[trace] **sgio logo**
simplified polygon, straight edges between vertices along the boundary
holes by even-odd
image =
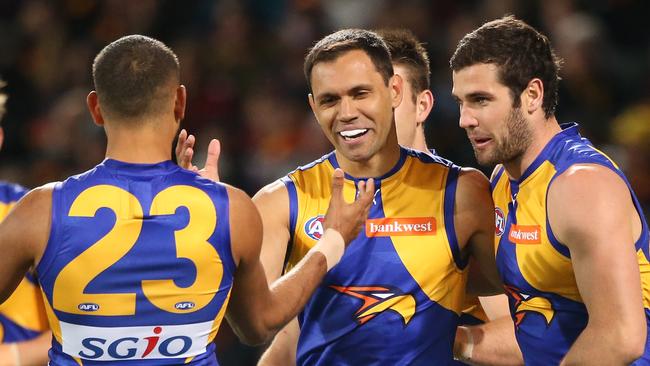
[[[142,338],[132,337],[125,337],[113,340],[109,340],[97,337],[90,337],[82,340],[82,348],[85,349],[77,354],[83,358],[92,360],[101,358],[105,354],[114,359],[128,359],[139,358],[143,359],[152,354],[152,351],[157,350],[157,354],[170,358],[178,357],[186,353],[192,347],[192,339],[187,336],[174,336],[161,340],[159,335],[162,331],[162,327],[155,327],[153,330],[154,335]],[[143,348],[145,350],[137,357],[136,357]]]
[[[208,342],[208,337],[212,330],[213,321],[208,322],[180,325],[138,326],[132,327],[96,327],[60,322],[62,334],[62,348],[63,352],[73,357],[80,358],[85,360],[106,361],[126,360],[185,359],[205,352]]]

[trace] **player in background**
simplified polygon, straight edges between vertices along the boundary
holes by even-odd
[[[164,44],[149,37],[133,35],[115,40],[98,54],[93,64],[93,78],[96,90],[87,95],[87,104],[95,123],[103,127],[107,136],[106,159],[88,172],[32,190],[15,207],[0,226],[0,298],[6,300],[30,267],[35,266],[44,295],[48,318],[53,334],[50,365],[104,365],[108,361],[131,365],[167,365],[171,364],[216,365],[213,340],[224,315],[244,342],[263,343],[299,312],[327,271],[338,262],[347,245],[357,234],[365,219],[374,191],[373,180],[359,186],[359,197],[350,205],[342,198],[343,171],[332,172],[332,197],[324,223],[325,231],[318,243],[293,270],[269,288],[259,259],[262,231],[259,215],[249,197],[238,189],[208,180],[171,162],[169,149],[185,112],[186,92],[179,79],[179,65],[176,55]]]
[[[7,300],[0,304],[0,365],[41,366],[47,364],[51,336],[48,325],[40,289],[34,274],[30,271],[23,279],[14,292]],[[27,189],[19,185],[1,181],[0,186],[0,222],[4,218],[20,198],[26,193]],[[5,112],[5,104],[8,97],[5,93],[0,92],[0,122]],[[4,141],[4,131],[0,125],[0,149]],[[0,90],[6,84],[0,79]]]
[[[403,29],[382,29],[377,32],[385,41],[390,49],[393,66],[396,74],[402,76],[404,87],[404,96],[401,103],[395,110],[395,121],[397,129],[398,141],[401,145],[434,154],[436,150],[428,149],[425,136],[425,126],[426,120],[433,107],[435,99],[430,89],[430,75],[429,60],[425,47],[415,36],[411,31]],[[491,320],[493,326],[500,324],[498,337],[500,341],[493,345],[490,362],[498,361],[502,365],[516,365],[523,364],[521,353],[516,343],[512,324],[509,318],[507,296],[502,294],[493,296],[479,297],[467,295],[459,325],[473,325],[483,323]],[[472,257],[469,265],[473,270],[478,264]],[[479,275],[479,271],[471,271]],[[458,334],[462,337],[466,334]],[[461,333],[466,331],[461,329]]]
[[[465,128],[479,163],[485,165],[497,164],[491,179],[496,218],[495,248],[498,268],[508,296],[517,340],[527,365],[650,365],[650,344],[647,340],[647,330],[650,323],[650,263],[648,226],[635,195],[625,177],[616,164],[580,135],[576,123],[560,124],[554,114],[557,105],[560,61],[555,55],[548,38],[521,20],[508,16],[485,24],[468,34],[460,41],[449,63],[453,72],[453,93],[460,107],[460,127]],[[495,341],[488,324],[469,329],[471,333],[482,335],[473,339],[471,362],[481,364],[492,350],[481,343],[486,340]],[[463,355],[466,345],[460,344],[458,348]]]

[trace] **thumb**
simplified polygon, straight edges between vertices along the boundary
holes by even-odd
[[[220,155],[221,148],[220,141],[216,139],[212,139],[208,147],[207,156],[205,166],[205,170],[210,174],[210,178],[216,181],[219,181],[218,163]]]

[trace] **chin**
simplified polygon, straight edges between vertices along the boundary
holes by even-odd
[[[356,151],[358,150],[353,151],[349,150],[338,150],[344,158],[350,161],[356,162],[360,163],[361,162],[369,161],[372,156],[373,155],[362,151]]]
[[[490,156],[489,154],[480,154],[475,151],[475,157],[479,165],[487,167],[492,166],[493,166],[499,163],[500,162],[495,161],[494,156]]]

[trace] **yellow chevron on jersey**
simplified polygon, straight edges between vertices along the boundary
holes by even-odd
[[[572,300],[582,302],[576,283],[570,258],[558,251],[549,240],[546,216],[546,188],[539,189],[547,186],[556,173],[554,166],[546,160],[531,176],[519,185],[517,200],[526,204],[519,204],[516,215],[517,225],[513,224],[503,235],[517,241],[515,248],[520,270],[527,282],[540,291],[552,292]],[[502,174],[493,189],[493,198],[496,207],[507,212],[511,199],[510,183],[507,174]],[[501,236],[495,236],[495,245],[497,251],[500,244]]]
[[[449,347],[463,303],[466,279],[465,261],[461,258],[453,222],[453,209],[458,167],[443,159],[403,148],[399,161],[393,169],[382,177],[375,178],[376,190],[366,227],[350,245],[339,264],[332,269],[299,318],[303,329],[298,348],[298,363],[321,364],[343,363],[362,364],[375,362],[374,357],[384,357],[384,363],[412,363],[426,352],[439,352],[439,356],[430,355],[428,362],[443,361],[450,351]],[[312,248],[323,233],[323,218],[329,205],[332,173],[338,165],[335,154],[331,153],[309,165],[299,168],[283,179],[289,192],[291,237],[285,269],[290,269]],[[343,190],[344,199],[349,202],[355,198],[359,179],[346,175]],[[359,355],[342,355],[331,359],[329,353],[338,352],[339,347],[359,350]],[[388,342],[394,346],[388,355],[385,346]],[[380,337],[375,327],[384,327]],[[321,309],[328,309],[326,316]]]
[[[414,157],[408,156],[402,169],[390,177],[382,180],[381,187],[382,199],[385,218],[393,219],[412,218],[435,218],[437,233],[427,240],[433,241],[428,250],[412,250],[423,240],[416,231],[407,236],[400,233],[391,237],[396,250],[408,270],[432,301],[436,301],[450,310],[460,313],[465,279],[462,270],[455,266],[452,252],[444,225],[444,195],[448,168],[442,165],[425,163]],[[294,171],[289,176],[293,181],[297,190],[299,212],[297,218],[297,223],[309,223],[310,219],[325,216],[331,194],[331,178],[334,168],[328,159],[307,169]],[[310,230],[302,225],[295,225],[294,238],[287,269],[292,268],[318,241],[309,236]],[[345,179],[343,193],[345,200],[350,202],[354,200],[356,193],[355,180]]]

